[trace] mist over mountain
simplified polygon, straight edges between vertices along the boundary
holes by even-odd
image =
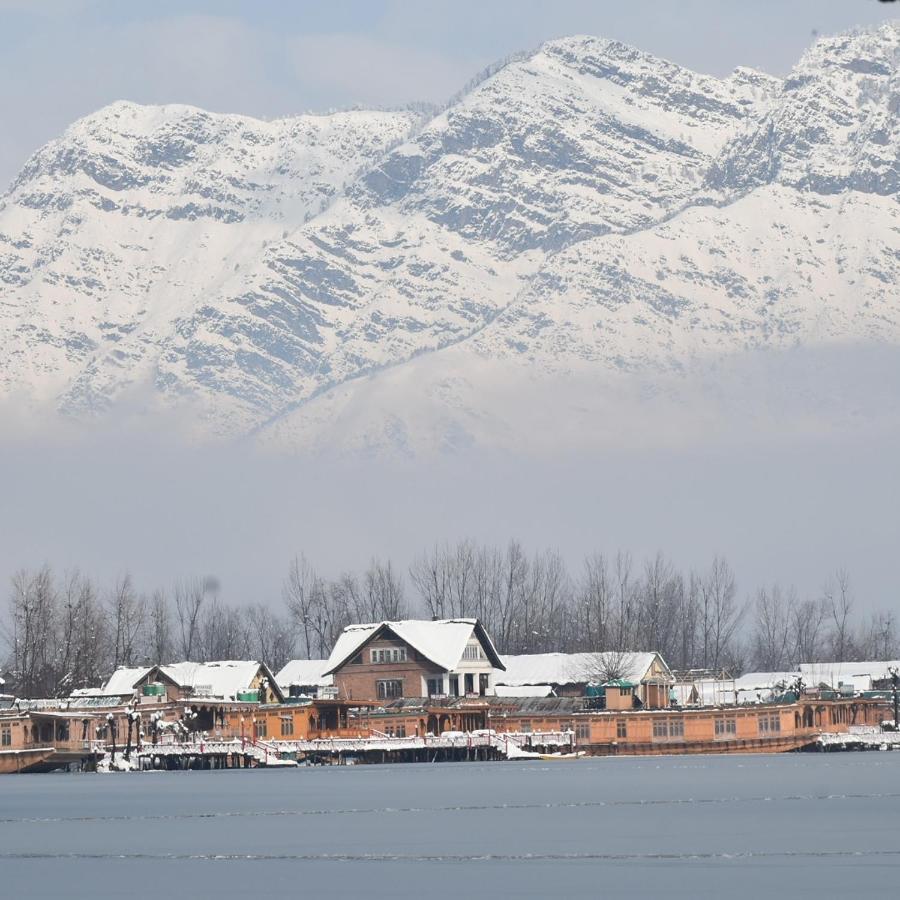
[[[701,75],[619,43],[591,37],[557,39],[489,70],[441,110],[357,111],[266,122],[183,107],[116,103],[78,122],[32,157],[0,203],[0,400],[41,427],[53,420],[171,422],[194,439],[242,439],[281,451],[417,456],[474,447],[536,452],[622,446],[649,438],[680,445],[704,421],[724,430],[797,429],[802,434],[893,428],[898,339],[900,27],[891,25],[817,40],[785,80],[744,68],[723,79]]]
[[[33,155],[0,203],[0,468],[4,473],[0,572],[50,563],[110,577],[129,569],[144,586],[198,573],[217,577],[228,600],[277,602],[289,557],[304,551],[328,574],[390,556],[401,570],[428,545],[462,538],[560,549],[575,572],[590,551],[630,550],[638,561],[662,551],[688,569],[721,552],[734,565],[742,593],[777,580],[813,597],[836,567],[850,570],[861,610],[889,605],[898,585],[891,557],[898,536],[896,450],[900,445],[899,196],[900,26],[888,26],[817,40],[784,80],[743,67],[724,79],[701,75],[616,42],[581,36],[556,40],[491,67],[441,109],[359,110],[268,121],[189,108],[115,103],[78,122]]]

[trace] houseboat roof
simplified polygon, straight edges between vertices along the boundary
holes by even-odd
[[[347,626],[337,640],[328,661],[325,674],[331,674],[364,647],[367,643],[387,630],[430,661],[446,671],[456,668],[462,658],[467,643],[474,635],[479,639],[494,667],[503,669],[504,665],[490,638],[479,621],[473,617],[460,619],[383,621],[378,623],[358,624]]]
[[[121,667],[114,672],[101,691],[102,695],[114,695],[131,694],[139,683],[152,674],[181,688],[190,690],[199,697],[234,699],[239,692],[248,690],[261,667],[277,693],[281,693],[277,681],[265,664],[257,661],[223,660],[200,663],[185,661],[167,665],[148,667]]]
[[[127,666],[121,666],[115,670],[104,685],[97,693],[108,696],[112,695],[119,696],[133,693],[135,685],[145,677],[151,670],[150,666],[133,667]]]
[[[546,653],[538,654],[506,655],[502,657],[507,672],[496,680],[498,684],[515,686],[536,685],[556,685],[575,684],[604,680],[603,673],[615,669],[620,677],[636,683],[643,681],[655,660],[659,658],[655,652],[635,652],[623,653],[602,652],[598,653]]]
[[[776,671],[772,672],[757,672],[747,673],[734,679],[734,690],[739,691],[760,691],[771,690],[782,685],[789,686],[802,677],[800,671]]]
[[[900,660],[882,661],[835,662],[801,663],[799,667],[800,673],[807,686],[817,686],[823,684],[836,689],[840,683],[851,684],[858,690],[870,690],[874,682],[891,679],[890,668],[900,669]]]
[[[498,697],[517,698],[526,697],[545,697],[553,695],[553,686],[548,684],[526,685],[508,685],[504,684],[495,686],[495,695]]]
[[[328,660],[316,659],[295,659],[288,662],[275,676],[277,682],[282,691],[288,690],[291,685],[312,685],[324,687],[333,685],[333,676],[324,673],[328,666]]]

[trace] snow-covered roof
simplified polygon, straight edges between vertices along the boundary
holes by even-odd
[[[283,691],[287,691],[291,685],[304,685],[331,686],[333,682],[333,676],[324,674],[329,665],[327,660],[296,659],[288,662],[276,675],[276,682]]]
[[[238,692],[250,690],[253,681],[259,670],[261,664],[257,661],[243,661],[227,660],[202,663],[196,663],[187,661],[161,667],[161,671],[174,682],[183,688],[190,689],[197,696],[213,697],[225,699],[235,699]]]
[[[840,683],[851,684],[858,690],[870,690],[873,682],[887,680],[891,677],[889,669],[894,668],[900,669],[900,660],[878,661],[802,663],[799,668],[805,684],[809,687],[825,684],[836,689]]]
[[[542,685],[496,685],[494,694],[498,697],[511,697],[515,698],[530,697],[546,697],[551,696],[553,690],[551,685],[546,684]]]
[[[158,667],[159,671],[167,678],[182,688],[188,689],[198,696],[228,699],[235,699],[238,692],[249,690],[262,663],[255,661],[236,661],[226,660],[200,663],[186,661]],[[104,696],[132,694],[136,685],[157,667],[120,667],[111,676],[100,692]]]
[[[349,659],[371,638],[382,629],[388,629],[404,642],[432,662],[448,671],[456,668],[460,661],[467,643],[477,630],[488,655],[496,663],[500,658],[487,634],[476,619],[471,618],[439,620],[405,620],[351,625],[346,627],[337,640],[328,661],[326,672],[331,673]]]
[[[107,696],[114,695],[121,696],[133,694],[135,684],[145,677],[151,670],[150,666],[138,667],[129,667],[123,666],[115,670],[99,693]]]
[[[617,670],[616,674],[637,683],[643,680],[658,654],[650,652],[614,653],[555,653],[508,655],[502,657],[507,672],[495,679],[498,684],[513,685],[573,684],[605,678],[604,672],[609,672],[613,667]]]
[[[800,671],[776,671],[774,672],[757,672],[747,673],[734,680],[735,691],[760,691],[771,690],[782,685],[790,686],[801,677]]]

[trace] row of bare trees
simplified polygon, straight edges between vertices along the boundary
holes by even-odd
[[[13,576],[7,613],[0,621],[5,676],[19,696],[63,696],[75,688],[97,686],[115,667],[180,660],[261,659],[276,669],[292,657],[325,658],[345,625],[415,616],[443,618],[465,616],[480,617],[502,653],[658,650],[673,668],[782,671],[803,661],[893,658],[898,655],[896,621],[891,611],[858,617],[849,577],[838,571],[817,596],[801,598],[794,589],[772,584],[742,598],[729,562],[717,556],[701,571],[683,571],[661,554],[639,562],[626,553],[590,555],[574,573],[556,550],[529,553],[515,540],[500,548],[466,541],[425,550],[404,573],[391,562],[374,559],[364,571],[325,577],[302,555],[292,560],[283,584],[281,604],[229,605],[221,600],[216,579],[191,578],[147,594],[139,592],[127,574],[105,588],[79,572],[56,576],[49,567]]]
[[[32,572],[22,571],[13,576],[7,616],[0,620],[0,635],[6,644],[4,675],[19,697],[54,697],[68,695],[73,689],[99,686],[116,667],[188,659],[199,661],[214,659],[265,659],[281,665],[294,653],[294,629],[286,614],[280,614],[265,605],[239,608],[221,603],[215,582],[192,578],[176,584],[171,591],[158,590],[148,595],[137,592],[128,574],[105,589],[78,571],[57,578],[48,566]]]

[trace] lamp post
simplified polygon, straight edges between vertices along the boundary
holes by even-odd
[[[900,730],[900,725],[898,713],[900,705],[900,696],[898,696],[898,688],[900,688],[900,672],[897,667],[892,666],[887,669],[891,676],[893,707],[894,731]]]

